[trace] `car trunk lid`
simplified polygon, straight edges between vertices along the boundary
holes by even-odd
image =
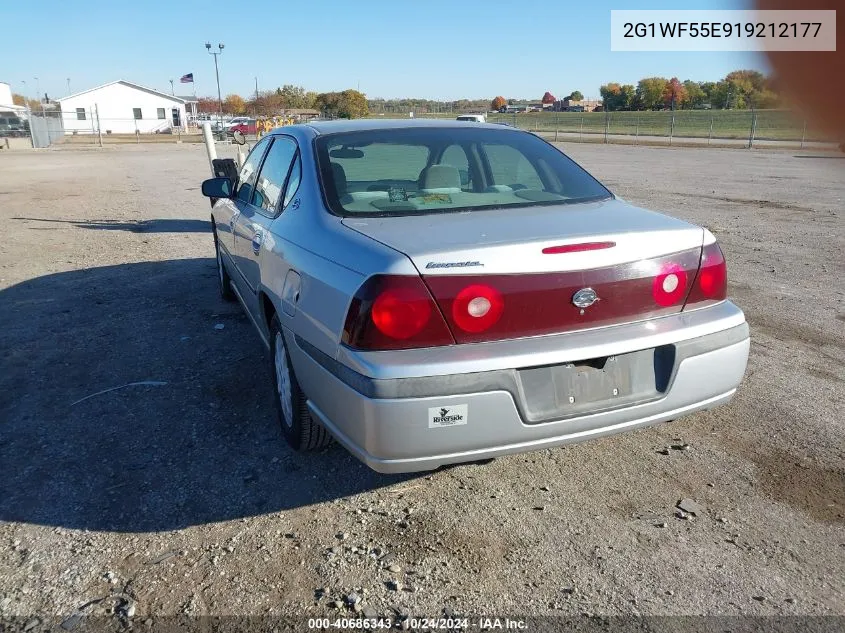
[[[568,331],[634,321],[681,311],[699,265],[704,232],[700,227],[613,199],[597,203],[397,217],[344,218],[343,224],[407,255],[418,269],[458,343],[477,342]]]

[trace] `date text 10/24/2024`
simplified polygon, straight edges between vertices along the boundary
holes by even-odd
[[[436,618],[412,617],[404,620],[411,630],[469,630],[473,629],[482,631],[505,630],[527,630],[528,625],[524,620],[509,618],[488,617],[468,618]],[[394,627],[394,621],[388,618],[309,618],[308,623],[308,629],[325,630],[388,630]]]

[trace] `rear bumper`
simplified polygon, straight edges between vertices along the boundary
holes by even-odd
[[[433,469],[444,465],[563,445],[661,422],[725,403],[732,397],[744,375],[749,349],[748,329],[743,317],[739,324],[688,339],[680,329],[676,334],[674,364],[671,380],[662,397],[643,403],[537,423],[527,420],[515,371],[544,364],[541,360],[504,369],[392,379],[373,379],[322,356],[298,337],[288,335],[288,347],[300,383],[308,397],[312,414],[324,424],[342,445],[375,470],[382,472],[407,472]],[[444,408],[466,412],[465,424],[431,428],[430,410]],[[620,344],[605,353],[610,354],[633,351]],[[725,316],[724,306],[713,306],[713,316]],[[590,354],[568,360],[594,358],[600,354]],[[640,341],[639,350],[651,347],[649,342]],[[730,303],[729,311],[743,314]],[[572,333],[570,341],[586,333]]]

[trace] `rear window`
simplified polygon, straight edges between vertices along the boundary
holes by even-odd
[[[325,197],[332,212],[343,216],[366,215],[408,215],[585,202],[612,197],[607,189],[560,151],[533,135],[510,130],[471,127],[467,128],[413,128],[366,131],[319,136],[316,147]]]

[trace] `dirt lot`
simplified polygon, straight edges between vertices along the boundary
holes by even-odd
[[[655,148],[567,144],[562,147],[622,197],[702,224],[718,235],[728,260],[732,298],[745,310],[752,329],[752,353],[746,380],[731,405],[665,425],[594,442],[412,476],[383,476],[370,471],[336,446],[315,455],[295,455],[284,446],[272,413],[271,388],[259,341],[239,309],[217,299],[208,205],[197,190],[209,167],[202,146],[75,147],[0,155],[0,333],[0,616],[52,617],[134,610],[134,619],[163,614],[240,614],[315,615],[354,612],[333,602],[357,593],[364,614],[564,614],[845,614],[845,262],[845,162],[841,155],[797,156],[795,152]],[[703,508],[696,517],[677,518],[675,504],[686,497]],[[137,381],[158,381],[91,396],[103,390]]]

